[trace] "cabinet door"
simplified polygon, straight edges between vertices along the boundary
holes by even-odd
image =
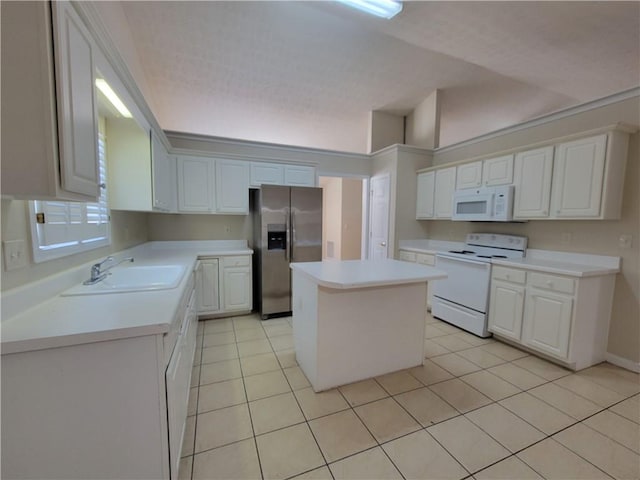
[[[523,219],[532,218],[543,218],[549,216],[549,211],[553,158],[553,146],[519,153],[515,156],[515,169],[514,182],[515,186],[514,217]]]
[[[521,286],[510,283],[492,279],[491,286],[488,327],[490,331],[515,340],[520,341],[522,325],[525,288]]]
[[[72,5],[68,2],[52,2],[55,45],[57,102],[58,116],[59,155],[62,187],[68,191],[98,198],[99,191],[97,106],[95,96],[94,45],[90,34]]]
[[[461,165],[457,167],[456,180],[456,189],[476,188],[482,185],[482,162],[478,161]]]
[[[451,218],[452,214],[453,196],[455,188],[456,172],[456,167],[443,168],[445,169],[436,170],[435,183],[435,218]]]
[[[600,204],[602,195],[607,135],[605,134],[560,144],[556,148],[554,166],[551,215],[555,217],[572,218],[599,217],[600,213]]]
[[[152,131],[152,187],[153,208],[163,211],[170,211],[171,199],[172,178],[169,157],[164,146]]]
[[[508,185],[513,182],[513,174],[514,158],[513,154],[486,160],[484,159],[482,169],[482,184],[486,186]]]
[[[284,165],[258,162],[251,162],[250,181],[250,185],[254,187],[258,187],[263,184],[284,185]]]
[[[573,301],[572,297],[557,294],[529,287],[526,296],[523,335],[523,343],[531,348],[563,358],[568,358],[569,340]]]
[[[285,165],[284,170],[284,184],[290,186],[316,186],[315,171],[315,167],[299,166]]]
[[[178,184],[178,210],[182,212],[207,213],[215,211],[215,198],[213,194],[215,173],[214,160],[207,158],[199,157],[179,156],[177,162]]]
[[[416,214],[416,219],[426,219],[433,218],[434,214],[435,179],[435,171],[419,173],[417,176],[417,191]]]
[[[252,306],[252,296],[251,269],[246,267],[225,267],[223,270],[223,287],[224,294],[223,307],[225,311],[244,310],[251,310]]]
[[[227,160],[216,160],[216,210],[218,213],[241,214],[249,214],[249,165],[247,162]]]
[[[196,271],[196,282],[197,310],[198,314],[212,313],[220,310],[219,277],[219,259],[204,259],[199,261]]]

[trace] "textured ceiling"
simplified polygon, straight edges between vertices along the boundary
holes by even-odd
[[[163,129],[235,138],[359,152],[366,150],[368,112],[377,109],[405,115],[435,89],[441,89],[441,147],[556,110],[640,85],[640,2],[406,2],[402,14],[389,21],[371,17],[333,2],[121,2],[145,76],[153,94],[156,115]]]

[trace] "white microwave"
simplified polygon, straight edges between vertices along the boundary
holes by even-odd
[[[452,220],[463,221],[498,221],[503,222],[512,221],[513,217],[513,199],[514,185],[504,185],[506,186],[488,187],[484,187],[476,189],[456,190],[453,197],[453,207]]]

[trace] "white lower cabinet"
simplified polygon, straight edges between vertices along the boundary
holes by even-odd
[[[191,373],[195,349],[197,329],[192,279],[185,288],[175,317],[167,333],[152,334],[3,355],[1,364],[2,386],[2,478],[81,478],[86,479],[129,478],[177,479],[187,415]]]
[[[204,258],[198,261],[196,268],[197,311],[199,315],[218,313],[220,309],[219,270],[219,258]]]
[[[198,294],[198,315],[203,316],[216,315],[228,313],[247,312],[252,311],[252,268],[250,255],[238,255],[240,256],[201,257],[196,268],[196,290]]]
[[[494,332],[511,339],[520,340],[521,335],[525,290],[524,285],[516,285],[498,280],[493,279],[491,285],[490,302],[492,306],[490,310],[489,321],[489,329]]]
[[[573,277],[523,269],[510,268],[493,265],[488,323],[488,329],[497,336],[521,345],[576,370],[604,361],[605,357],[615,278],[613,274],[583,277]]]
[[[522,342],[529,347],[563,358],[567,358],[569,347],[569,336],[571,325],[571,319],[573,299],[572,297],[538,289],[532,287],[527,291],[526,300],[526,305],[523,322],[525,328],[522,335]]]

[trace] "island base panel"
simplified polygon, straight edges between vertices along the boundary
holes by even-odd
[[[298,363],[316,392],[423,364],[424,358],[424,337],[427,282],[354,289],[335,289],[319,286],[306,276],[294,272],[293,303],[293,318],[294,340]]]

